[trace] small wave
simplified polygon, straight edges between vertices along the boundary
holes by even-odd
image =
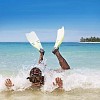
[[[43,72],[44,77],[45,75],[45,83],[43,87],[41,87],[41,91],[46,91],[51,92],[57,88],[58,88],[58,86],[54,86],[53,83],[54,82],[56,77],[60,77],[63,81],[63,88],[65,91],[69,91],[73,89],[80,88],[87,89],[96,88],[100,88],[100,72],[99,70],[87,69],[72,69],[64,71],[62,70],[54,70],[48,69],[44,66],[43,65],[43,64],[39,65],[36,65],[32,66],[29,68],[24,68],[20,70],[19,70],[18,74],[15,76],[11,75],[13,76],[9,77],[12,81],[14,84],[15,85],[11,88],[15,91],[23,91],[31,86],[31,83],[26,79],[29,75],[29,72],[32,67],[39,67]],[[0,76],[0,91],[7,91],[7,89],[5,85],[5,79],[9,78],[6,75],[5,77],[1,75]]]

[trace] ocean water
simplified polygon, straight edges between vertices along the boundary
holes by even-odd
[[[67,43],[62,43],[59,49],[59,50],[64,58],[66,59],[69,64],[71,68],[70,70],[66,71],[59,70],[58,72],[54,71],[57,69],[60,69],[60,67],[57,59],[55,55],[52,54],[52,50],[54,45],[54,43],[48,43],[46,42],[42,43],[43,47],[45,51],[44,61],[42,62],[47,66],[37,65],[39,54],[38,50],[34,48],[28,43],[12,43],[6,42],[4,43],[0,43],[0,100],[22,100],[22,99],[26,100],[30,100],[34,99],[43,100],[52,99],[57,100],[61,99],[66,100],[99,100],[100,96],[100,44],[94,43],[79,43],[75,42]],[[42,68],[43,69],[43,73],[45,76],[45,85],[38,90],[34,89],[30,89],[28,88],[32,85],[31,84],[26,78],[30,75],[29,74],[30,69],[35,66],[37,66]],[[57,87],[53,86],[52,82],[54,82],[56,77],[58,77],[58,76],[62,78],[63,82],[63,89],[57,89]],[[14,84],[13,91],[7,90],[4,83],[6,78],[10,78]]]

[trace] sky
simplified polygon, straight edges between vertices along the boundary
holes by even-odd
[[[25,34],[31,32],[31,31],[35,31],[41,42],[54,42],[56,39],[57,30],[63,26],[64,26],[65,30],[65,33],[64,42],[77,42],[79,41],[81,37],[92,37],[90,36],[100,37],[100,0],[0,0],[0,42],[27,42],[27,40]]]

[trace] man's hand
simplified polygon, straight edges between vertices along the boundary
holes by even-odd
[[[6,79],[5,81],[5,85],[7,88],[11,88],[13,85],[14,87],[14,85],[11,80],[12,79]]]
[[[55,77],[55,81],[56,83],[53,82],[54,87],[55,86],[58,86],[58,88],[62,88],[63,86],[63,82],[61,78],[57,77],[56,79]]]

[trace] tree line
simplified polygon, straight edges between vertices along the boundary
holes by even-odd
[[[100,42],[100,38],[99,37],[95,37],[85,38],[81,37],[80,42]]]

